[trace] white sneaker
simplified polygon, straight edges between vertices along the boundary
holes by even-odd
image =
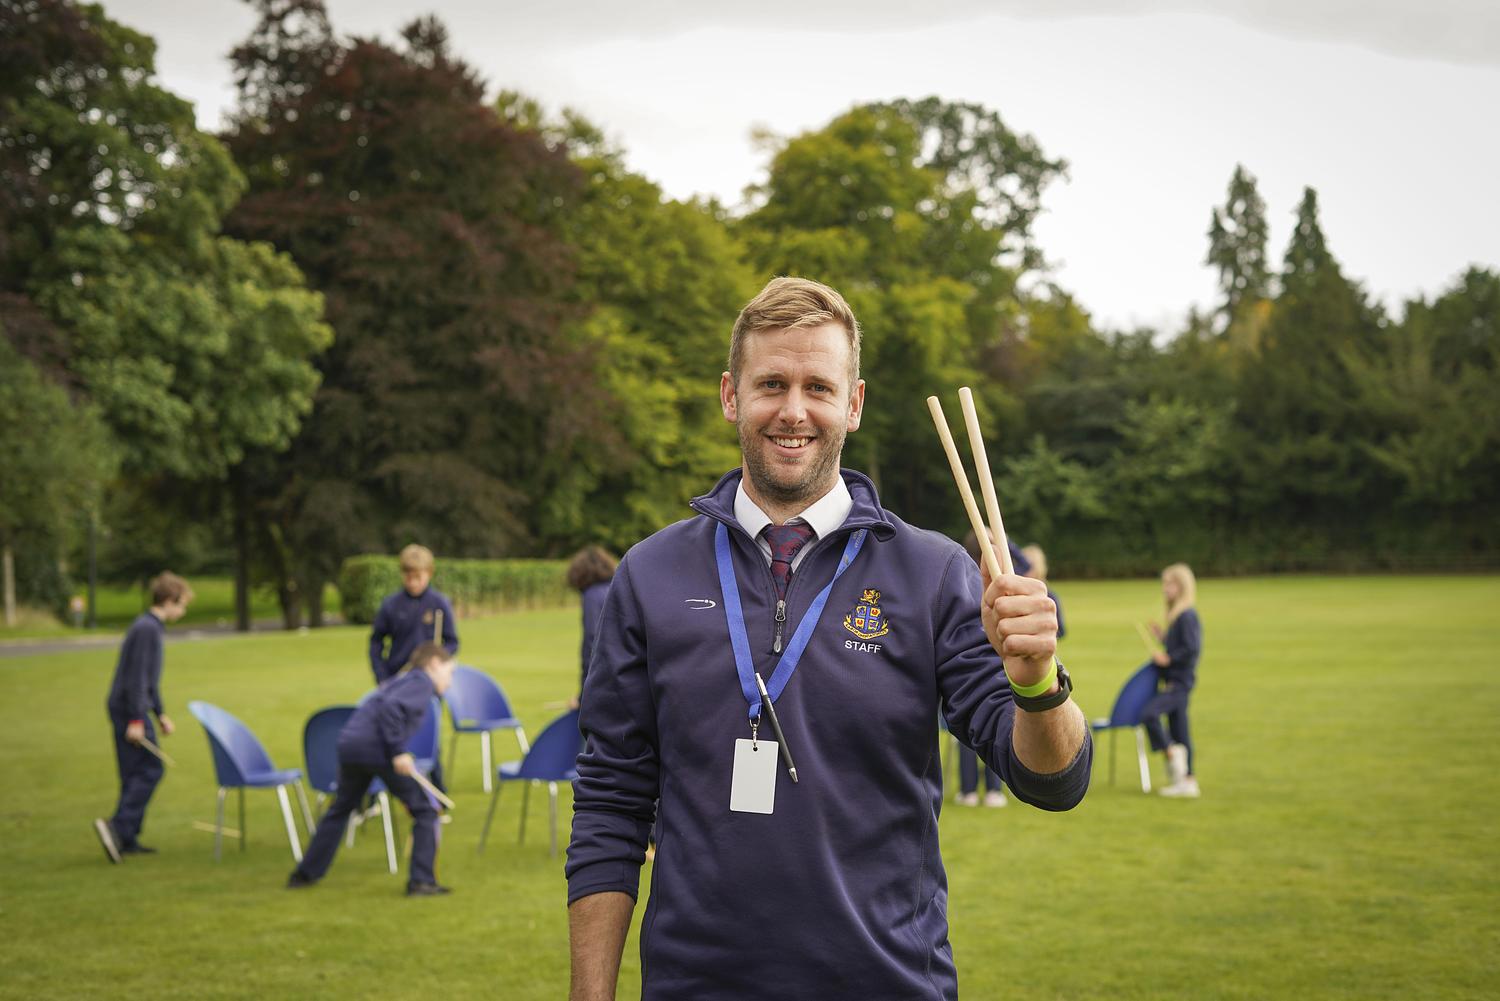
[[[1187,748],[1181,744],[1170,744],[1166,752],[1166,757],[1169,786],[1180,784],[1187,775]]]
[[[1004,793],[998,790],[992,790],[985,794],[983,802],[985,807],[998,808],[1005,807],[1008,801]]]
[[[979,798],[977,792],[959,794],[955,797],[955,801],[958,805],[971,807],[978,806],[979,802]]]
[[[1186,798],[1196,798],[1200,796],[1200,790],[1195,777],[1190,775],[1160,790],[1160,795],[1167,797]]]

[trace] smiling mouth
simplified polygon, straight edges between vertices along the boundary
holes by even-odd
[[[805,436],[769,436],[774,443],[781,447],[791,449],[799,449],[809,445],[813,438]]]

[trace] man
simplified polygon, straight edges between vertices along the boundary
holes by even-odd
[[[144,744],[157,742],[157,733],[150,720],[153,715],[163,737],[171,735],[176,727],[164,711],[159,687],[164,661],[165,625],[181,618],[195,595],[185,579],[166,571],[150,581],[151,606],[130,625],[121,647],[106,706],[113,730],[120,791],[115,811],[109,819],[96,818],[93,827],[109,861],[119,863],[123,856],[156,853],[138,840],[149,801],[163,775],[163,764]]]
[[[725,419],[737,425],[744,464],[692,504],[699,516],[666,528],[633,548],[622,561],[610,592],[581,704],[585,752],[581,755],[568,867],[574,1001],[612,998],[655,803],[659,797],[657,859],[641,935],[643,998],[848,997],[955,999],[958,981],[946,936],[946,882],[935,837],[942,785],[936,714],[997,769],[1019,799],[1055,811],[1075,806],[1087,788],[1091,746],[1083,716],[1068,698],[1069,682],[1054,666],[1056,612],[1042,582],[1010,574],[989,582],[956,542],[907,525],[882,508],[867,477],[838,468],[843,441],[861,423],[865,387],[858,377],[858,326],[840,295],[814,282],[780,277],[748,304],[736,322],[720,394]],[[1046,867],[1055,861],[1033,851],[1014,864]]]

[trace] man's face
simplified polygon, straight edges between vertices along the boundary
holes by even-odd
[[[721,402],[725,419],[737,425],[748,483],[755,500],[781,506],[811,503],[832,487],[846,435],[859,427],[864,395],[864,381],[850,385],[848,333],[839,325],[832,323],[810,328],[761,331],[747,336],[738,386],[726,372],[721,378]]]
[[[407,568],[402,570],[402,577],[405,590],[414,597],[422,594],[426,589],[433,575],[431,570]]]
[[[185,598],[172,599],[160,606],[161,612],[161,617],[164,622],[175,622],[184,616],[191,598]]]

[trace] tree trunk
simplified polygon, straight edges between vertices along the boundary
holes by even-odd
[[[14,627],[16,623],[16,602],[13,550],[7,541],[0,550],[0,578],[3,578],[3,590],[4,622],[7,627]]]
[[[242,470],[237,468],[231,472],[231,497],[235,561],[234,597],[237,631],[248,632],[251,626],[250,612],[248,487]]]
[[[319,628],[325,625],[324,593],[325,587],[324,582],[320,580],[313,582],[312,588],[305,596],[308,613],[309,625],[314,628]]]
[[[91,509],[88,518],[87,549],[88,553],[88,586],[85,624],[87,628],[94,629],[97,625],[96,609],[97,585],[97,514]]]

